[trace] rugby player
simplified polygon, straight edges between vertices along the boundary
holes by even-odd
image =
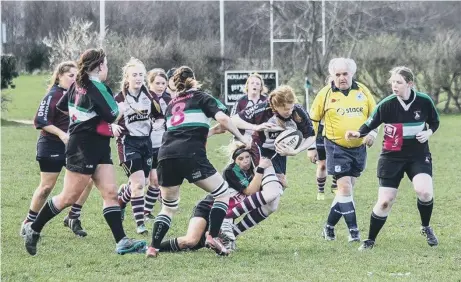
[[[144,234],[148,232],[144,222],[144,211],[145,207],[144,194],[144,187],[146,186],[152,164],[152,144],[150,136],[153,129],[164,127],[164,118],[159,105],[144,84],[146,76],[146,70],[144,64],[137,59],[133,58],[123,67],[123,72],[121,84],[121,92],[115,96],[116,102],[128,105],[127,109],[117,123],[122,129],[117,137],[117,145],[120,164],[128,177],[131,203],[134,217],[137,225],[136,232],[139,234]],[[123,211],[125,208],[126,204],[120,194],[124,192],[119,192],[119,200]]]
[[[360,246],[359,250],[373,249],[378,234],[386,221],[397,195],[399,184],[405,173],[412,183],[417,196],[417,207],[419,211],[421,220],[421,234],[425,236],[429,246],[438,246],[438,240],[430,224],[434,202],[433,198],[432,159],[428,143],[429,139],[439,126],[439,116],[433,101],[428,95],[415,90],[415,78],[413,72],[408,67],[400,66],[391,70],[390,82],[392,87],[393,94],[382,100],[377,106],[368,120],[356,131],[347,131],[345,137],[349,140],[354,140],[366,135],[384,122],[384,140],[377,168],[377,176],[379,180],[379,189],[377,202],[372,210],[368,238]]]
[[[40,233],[45,225],[65,208],[75,203],[81,195],[91,178],[103,197],[103,214],[111,230],[116,243],[116,253],[121,254],[141,251],[147,243],[141,240],[136,240],[126,237],[122,224],[120,207],[117,200],[117,189],[114,169],[111,158],[110,145],[110,138],[118,133],[120,129],[117,125],[110,125],[121,118],[125,109],[123,104],[117,105],[110,89],[103,82],[107,77],[108,70],[106,53],[101,49],[88,49],[80,57],[77,64],[77,73],[76,82],[72,84],[66,93],[57,104],[58,109],[69,114],[70,119],[69,130],[69,138],[66,150],[66,170],[64,178],[64,186],[62,192],[48,200],[38,214],[35,222],[25,224],[25,248],[30,255],[36,255],[38,242],[40,238]]]
[[[220,255],[226,255],[230,252],[224,247],[218,235],[223,220],[227,212],[229,199],[228,184],[208,160],[205,147],[210,126],[210,119],[213,118],[250,148],[250,141],[245,139],[225,113],[227,109],[221,102],[205,92],[199,90],[200,86],[191,68],[183,66],[176,70],[173,77],[176,97],[170,102],[166,110],[167,130],[164,134],[158,156],[157,172],[162,198],[162,208],[155,220],[153,228],[152,241],[146,252],[146,257],[157,257],[160,246],[171,224],[172,217],[178,208],[179,200],[179,189],[184,179],[210,193],[214,200],[213,206],[210,212],[209,225],[204,244]]]

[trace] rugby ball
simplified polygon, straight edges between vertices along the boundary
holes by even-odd
[[[276,138],[274,144],[278,144],[281,143],[285,145],[294,149],[297,149],[303,141],[303,137],[302,133],[298,130],[292,129],[287,129],[280,133]]]

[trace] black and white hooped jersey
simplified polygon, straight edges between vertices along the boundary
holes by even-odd
[[[313,125],[306,111],[299,104],[295,104],[292,115],[286,119],[281,117],[274,113],[270,106],[268,101],[261,103],[244,110],[239,113],[239,117],[246,122],[253,124],[261,124],[267,122],[280,126],[286,129],[296,129],[302,132],[304,139],[315,135]],[[277,137],[282,131],[273,131],[271,132],[265,131],[255,132],[252,136],[254,141],[258,146],[269,149],[275,150],[274,142]]]
[[[418,156],[429,152],[428,142],[421,143],[415,138],[419,132],[430,129],[434,132],[439,128],[439,116],[435,106],[431,98],[427,94],[416,92],[412,90],[409,100],[405,101],[394,94],[389,96],[381,101],[374,110],[369,118],[359,130],[361,135],[365,135],[372,130],[376,128],[382,123],[384,123],[384,137],[382,150],[382,154],[391,157],[407,157]]]
[[[154,93],[155,92],[150,92],[155,101],[159,104],[162,114],[165,115],[167,107],[172,98],[166,91],[161,95],[159,96]],[[166,129],[164,126],[159,129],[151,132],[151,136],[152,148],[159,148],[161,145],[163,135]]]
[[[143,86],[140,90],[139,96],[134,96],[126,89],[126,96],[121,92],[116,95],[115,99],[118,103],[125,102],[128,107],[117,124],[123,127],[122,133],[119,139],[126,135],[140,137],[145,136],[149,137],[152,129],[152,119],[165,118],[161,112],[159,104],[155,100],[149,92],[146,87]]]
[[[166,110],[166,124],[167,130],[163,135],[162,144],[159,150],[158,156],[158,160],[173,158],[183,158],[206,157],[206,149],[205,147],[210,126],[210,120],[220,111],[226,113],[227,109],[219,100],[208,94],[196,89],[192,89],[171,100]]]

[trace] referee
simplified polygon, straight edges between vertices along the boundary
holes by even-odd
[[[345,139],[346,130],[351,129],[357,130],[370,116],[376,105],[375,101],[371,93],[364,85],[353,80],[357,68],[354,60],[347,58],[335,58],[329,62],[329,71],[332,81],[317,94],[310,111],[310,116],[318,133],[318,126],[320,121],[324,120],[324,141],[327,163],[327,173],[337,179],[338,190],[332,203],[329,215],[323,230],[323,235],[326,240],[336,240],[334,228],[343,215],[349,231],[349,242],[360,242],[360,237],[356,219],[355,206],[353,199],[353,188],[356,181],[365,167],[367,154],[365,145],[372,146],[374,142],[377,132],[373,131],[362,139],[351,141]],[[317,161],[317,150],[309,150],[308,155],[312,162]]]

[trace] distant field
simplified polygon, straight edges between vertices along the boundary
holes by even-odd
[[[459,152],[461,141],[459,116],[443,116],[440,130],[430,139],[434,162],[435,204],[432,223],[441,244],[436,248],[430,248],[419,233],[420,220],[416,205],[416,197],[408,180],[402,181],[397,202],[372,252],[361,253],[357,251],[358,244],[348,244],[344,220],[338,224],[336,242],[326,242],[320,236],[322,227],[327,216],[333,195],[328,193],[325,201],[316,201],[315,166],[309,163],[304,154],[288,160],[288,179],[290,186],[284,193],[279,210],[259,226],[243,235],[237,242],[238,250],[227,258],[216,257],[210,250],[175,254],[162,253],[156,260],[147,260],[141,255],[118,256],[114,252],[114,242],[102,215],[102,201],[98,192],[94,191],[83,209],[82,223],[90,235],[84,239],[77,238],[61,224],[67,210],[63,212],[44,229],[37,256],[31,258],[25,251],[22,238],[18,235],[20,225],[27,211],[32,194],[39,181],[39,170],[35,158],[35,144],[38,132],[31,126],[20,126],[14,123],[2,123],[1,207],[2,281],[267,281],[448,281],[461,281],[461,259],[460,212],[461,198],[459,183],[461,183]],[[368,168],[359,180],[355,194],[359,225],[363,238],[367,234],[371,209],[377,198],[376,164],[380,148],[379,143],[369,151]],[[17,85],[8,117],[15,119],[30,119],[45,92],[44,77],[22,77],[15,81]],[[193,205],[206,194],[194,186],[187,184],[182,187],[180,208],[167,237],[185,234]],[[220,146],[227,144],[230,135],[223,135],[211,138],[208,146],[210,159],[216,168],[222,169],[228,158],[219,151]],[[135,236],[135,224],[129,211],[124,226],[130,236]],[[121,168],[117,166],[118,183],[123,183],[126,179]],[[58,181],[54,195],[62,189],[62,175]],[[113,149],[113,160],[117,159]]]
[[[9,104],[7,112],[2,113],[3,118],[19,120],[32,120],[40,102],[47,92],[47,87],[49,76],[45,75],[23,75],[13,80],[16,87],[15,89],[8,89],[1,94],[6,95],[12,100]]]

